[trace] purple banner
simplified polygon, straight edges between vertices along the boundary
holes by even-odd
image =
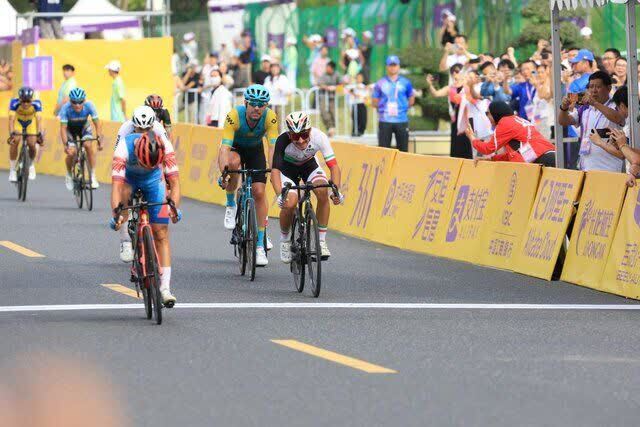
[[[440,28],[443,24],[445,11],[451,12],[449,13],[454,14],[455,6],[455,2],[451,2],[449,3],[434,5],[433,10],[433,24],[434,28]]]
[[[327,47],[337,47],[338,45],[338,32],[337,28],[333,27],[328,27],[325,31],[325,38]]]
[[[22,66],[23,78],[23,85],[31,87],[35,90],[42,91],[49,90],[53,90],[53,56],[40,56],[42,57],[28,58],[24,58]]]
[[[275,44],[279,49],[283,49],[284,47],[284,34],[276,34],[268,33],[267,36],[267,43],[270,44],[271,42],[275,42]]]
[[[388,24],[377,24],[374,28],[374,44],[378,45],[382,45],[387,44],[388,34]]]
[[[39,40],[39,26],[35,26],[28,29],[23,30],[20,36],[20,40],[23,46],[25,46],[33,44],[37,44]]]

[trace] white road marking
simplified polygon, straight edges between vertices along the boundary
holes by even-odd
[[[372,309],[439,310],[568,310],[608,310],[618,311],[631,310],[636,311],[640,310],[640,304],[501,304],[479,303],[177,303],[174,308],[179,309],[322,309]],[[138,309],[142,308],[143,304],[77,304],[73,305],[38,305],[16,306],[0,306],[0,312],[22,312],[55,311],[100,310],[117,310]]]

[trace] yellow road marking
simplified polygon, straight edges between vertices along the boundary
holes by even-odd
[[[38,253],[19,245],[9,241],[0,241],[0,245],[28,257],[37,258],[42,258],[46,256]]]
[[[119,284],[102,284],[103,287],[110,289],[114,291],[134,298],[139,299],[135,290],[131,289]]]
[[[321,358],[356,369],[369,373],[397,373],[397,371],[373,364],[354,358],[320,348],[294,340],[270,340],[274,343],[296,350]]]

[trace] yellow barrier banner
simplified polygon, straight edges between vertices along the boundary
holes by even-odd
[[[384,202],[384,187],[388,180],[397,150],[394,150],[343,142],[333,142],[332,144],[342,175],[342,192],[345,196],[345,202],[343,206],[332,206],[329,228],[360,237],[378,241],[376,230],[369,227],[369,220]]]
[[[113,80],[104,67],[110,60],[119,60],[122,66],[120,74],[126,87],[126,97],[127,115],[131,114],[134,108],[144,103],[144,99],[151,93],[159,94],[163,98],[165,107],[172,111],[173,105],[173,92],[175,85],[171,73],[171,58],[173,51],[173,41],[171,37],[115,41],[97,39],[78,41],[40,39],[38,46],[40,56],[52,56],[54,68],[54,90],[40,92],[40,96],[46,116],[52,114],[57,101],[58,92],[63,82],[62,65],[69,63],[75,67],[77,84],[87,91],[87,98],[96,105],[100,119],[110,120],[110,103]]]
[[[215,142],[221,138],[221,132],[220,130],[202,126],[193,126],[190,144],[184,145],[186,153],[186,160],[181,172],[181,187],[184,195],[199,200],[216,203],[220,204],[224,199],[224,194],[220,188],[214,183],[217,178],[217,163],[218,144]]]
[[[488,205],[486,219],[482,227],[481,247],[476,261],[481,264],[503,269],[511,269],[514,256],[525,231],[540,179],[541,165],[507,162],[493,162],[494,173]]]
[[[111,183],[112,167],[113,156],[118,132],[122,123],[100,120],[104,137],[102,141],[103,147],[103,151],[97,151],[96,170],[96,174],[99,181],[105,183]]]
[[[66,168],[65,161],[66,155],[64,152],[64,148],[61,143],[60,134],[60,128],[59,121],[54,118],[43,118],[43,127],[44,145],[39,148],[36,160],[36,168],[38,172],[48,174],[63,176],[66,174]]]
[[[574,210],[573,204],[578,199],[583,178],[583,172],[544,167],[542,177],[530,215],[526,231],[522,239],[515,257],[514,271],[548,280],[551,279],[558,255]]]
[[[449,210],[450,214],[444,217],[447,225],[444,239],[440,240],[441,248],[438,253],[446,257],[475,263],[481,252],[481,238],[483,225],[487,219],[488,204],[491,193],[495,169],[493,162],[484,161],[476,163],[471,160],[465,160],[462,167],[456,183],[456,188],[451,206]]]
[[[565,281],[597,289],[606,264],[627,187],[626,182],[627,178],[625,174],[600,171],[587,171],[582,193],[580,199],[578,211],[571,236],[570,243],[563,269],[561,279]]]
[[[8,117],[0,117],[0,169],[9,169],[9,146],[7,143],[9,137],[8,126]]]
[[[636,185],[628,189],[611,248],[599,289],[608,292],[624,296],[629,298],[640,299],[640,180],[636,180]]]
[[[425,156],[398,152],[384,189],[385,199],[371,217],[369,228],[370,234],[367,238],[387,244],[424,253],[438,254],[441,249],[439,245],[446,229],[446,219],[460,169],[463,161],[459,159],[444,157]]]

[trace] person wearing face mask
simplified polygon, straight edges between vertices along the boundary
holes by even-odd
[[[210,83],[212,87],[211,95],[206,113],[206,123],[212,127],[222,128],[226,117],[232,108],[232,93],[227,89],[223,83],[223,79],[220,70],[214,67],[211,72],[210,79]]]
[[[284,108],[288,101],[288,97],[292,92],[291,84],[287,76],[281,73],[281,67],[279,63],[272,63],[270,67],[269,75],[266,77],[264,85],[269,91],[271,95],[271,100],[270,105],[278,117],[284,117]]]
[[[552,143],[542,136],[532,123],[520,117],[516,116],[507,102],[495,101],[489,105],[487,116],[495,129],[493,135],[485,140],[477,139],[472,128],[468,127],[465,132],[467,136],[471,141],[473,146],[480,154],[489,155],[491,161],[502,161],[534,163],[546,166],[555,166],[555,148]]]

